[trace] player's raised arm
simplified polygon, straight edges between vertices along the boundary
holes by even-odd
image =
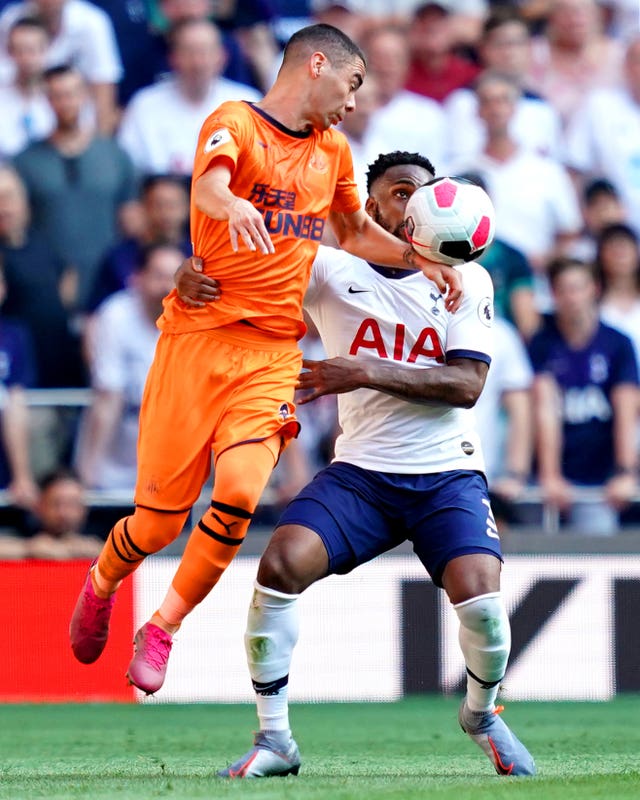
[[[330,216],[330,224],[341,248],[354,255],[381,265],[407,269],[418,269],[438,286],[439,291],[446,297],[445,304],[447,310],[453,312],[457,310],[462,298],[462,282],[459,273],[450,267],[429,260],[419,255],[410,245],[388,232],[369,217],[363,210],[348,214],[332,212]]]
[[[252,251],[259,250],[262,254],[274,253],[274,247],[261,214],[249,201],[234,194],[229,187],[232,173],[224,163],[216,164],[196,180],[193,188],[195,205],[201,211],[214,220],[228,220],[230,241],[234,252],[237,252],[239,239]]]

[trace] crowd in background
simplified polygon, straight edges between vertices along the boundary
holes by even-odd
[[[364,202],[367,166],[382,152],[404,150],[429,156],[439,174],[464,174],[487,188],[497,211],[497,240],[480,260],[494,278],[497,321],[496,353],[477,413],[496,510],[505,523],[525,522],[524,488],[535,485],[577,530],[605,535],[636,519],[640,337],[640,11],[636,0],[435,0],[109,0],[0,0],[0,402],[2,410],[0,485],[13,509],[0,510],[0,526],[21,536],[0,538],[0,557],[69,554],[59,542],[81,530],[85,516],[72,515],[66,531],[43,539],[43,501],[53,486],[112,491],[134,489],[137,412],[158,333],[154,324],[182,257],[189,254],[189,176],[199,128],[210,112],[226,99],[259,100],[278,70],[283,44],[295,30],[314,21],[340,27],[363,47],[368,63],[367,77],[356,98],[357,109],[341,123],[352,149],[356,177]],[[276,510],[329,459],[337,422],[333,397],[301,408],[302,434],[282,458],[270,487]],[[91,402],[83,409],[27,407],[25,389],[91,388]],[[301,344],[309,358],[322,356],[321,344],[311,329]],[[602,489],[596,500],[583,489]],[[40,536],[27,547],[26,533]]]

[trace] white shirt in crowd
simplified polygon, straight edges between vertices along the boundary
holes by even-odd
[[[0,116],[2,121],[0,125],[0,159],[14,156],[33,141],[47,137],[53,129],[55,121],[51,107],[45,95],[41,93],[28,97],[19,92],[14,85],[0,86]]]
[[[206,118],[222,103],[231,100],[258,101],[262,96],[255,88],[220,77],[215,80],[205,98],[199,103],[190,102],[181,91],[176,80],[172,77],[140,90],[133,96],[124,113],[118,135],[119,142],[129,154],[138,170],[143,173],[153,174],[170,173],[191,175],[199,132]]]
[[[563,234],[577,234],[582,228],[582,217],[576,192],[566,168],[550,158],[541,156],[521,148],[513,157],[504,162],[497,161],[484,154],[478,154],[471,160],[459,163],[457,171],[475,171],[484,177],[496,212],[496,236],[520,250],[533,262],[544,260],[549,252],[554,248],[556,236]]]
[[[96,312],[92,340],[99,342],[99,346],[94,347],[91,356],[91,384],[93,389],[119,393],[123,396],[124,406],[119,425],[112,440],[101,461],[95,466],[96,486],[102,489],[132,489],[135,485],[137,470],[137,447],[139,410],[147,373],[152,361],[159,333],[158,329],[145,310],[136,289],[126,289],[113,294],[103,302]],[[81,425],[79,445],[81,451],[84,432]]]
[[[512,136],[523,148],[539,154],[554,157],[560,157],[561,123],[559,115],[549,103],[541,98],[521,96],[517,103],[510,129]],[[472,157],[483,150],[486,140],[486,125],[477,113],[478,106],[476,93],[470,89],[462,88],[451,93],[444,103],[444,107],[447,117],[447,142],[449,159],[455,161],[459,159]]]
[[[594,91],[585,100],[583,105],[571,121],[566,133],[566,146],[565,161],[569,167],[588,175],[608,178],[618,190],[627,211],[628,220],[640,236],[640,106],[625,87],[615,89]]]
[[[483,390],[474,408],[479,433],[486,464],[486,474],[489,483],[503,474],[506,449],[506,420],[503,413],[502,398],[507,392],[530,390],[533,379],[533,370],[523,342],[516,328],[506,320],[497,317],[494,322],[494,349],[492,361]]]
[[[118,83],[122,76],[123,70],[113,25],[107,13],[93,4],[84,0],[67,0],[63,7],[61,29],[54,39],[50,41],[47,56],[47,65],[51,67],[63,64],[72,64],[81,72],[90,83]],[[0,83],[10,83],[13,77],[14,66],[6,51],[7,35],[14,22],[27,15],[37,13],[36,4],[27,0],[8,5],[0,15]]]

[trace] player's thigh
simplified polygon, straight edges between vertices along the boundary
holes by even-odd
[[[446,564],[442,577],[442,585],[452,603],[457,604],[481,595],[500,591],[501,562],[496,556],[482,553],[472,553],[456,557]]]
[[[415,551],[437,586],[442,586],[446,566],[462,556],[483,555],[491,559],[487,562],[478,562],[500,568],[502,557],[499,537],[491,509],[485,478],[479,472],[458,470],[425,477],[423,497],[407,515],[407,524]],[[486,566],[482,566],[483,572],[490,569]]]
[[[391,516],[382,501],[379,483],[374,474],[353,465],[335,461],[319,473],[288,505],[281,516],[278,526],[296,526],[313,531],[322,541],[327,553],[329,574],[346,574],[358,566],[395,547],[403,538],[397,531]]]
[[[242,350],[236,347],[234,354],[237,360],[235,366],[236,380],[232,391],[228,393],[216,427],[213,446],[217,458],[228,449],[247,443],[269,440],[277,434],[281,436],[281,450],[298,432],[300,427],[295,415],[294,392],[301,365],[301,352],[296,349],[280,352]]]
[[[221,400],[224,396],[226,370],[223,357],[215,351],[215,343],[206,337],[196,334],[173,335],[161,334],[154,359],[148,374],[141,407],[138,446],[138,475],[135,499],[138,504],[162,510],[178,510],[190,508],[198,497],[210,471],[211,459],[211,441],[221,413]]]

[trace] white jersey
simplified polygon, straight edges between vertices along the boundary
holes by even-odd
[[[448,358],[467,357],[490,362],[492,350],[493,288],[488,272],[477,262],[460,267],[464,292],[461,307],[454,315],[446,311],[442,297],[435,284],[419,273],[376,267],[343,251],[321,246],[315,259],[310,284],[305,299],[305,307],[319,331],[328,357],[393,360],[415,370],[443,365]],[[334,459],[377,471],[408,474],[431,473],[459,469],[484,470],[484,460],[472,410],[435,402],[427,404],[407,401],[376,390],[361,389],[338,395],[339,414],[342,431],[336,442]]]

